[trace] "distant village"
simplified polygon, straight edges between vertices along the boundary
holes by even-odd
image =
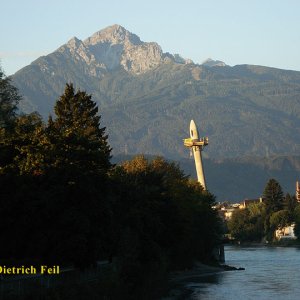
[[[242,201],[238,203],[230,203],[227,201],[221,203],[221,202],[211,208],[217,210],[219,215],[224,222],[227,222],[231,219],[234,212],[241,209],[245,209],[249,207],[250,205],[255,204],[261,203],[265,202],[263,197],[258,197],[260,198],[250,199],[245,199]],[[278,228],[275,233],[276,238],[277,240],[286,239],[297,239],[294,232],[295,224],[296,223],[293,223],[289,226],[287,226],[282,228]],[[297,180],[296,184],[295,195],[296,199],[300,204],[300,184]]]
[[[219,215],[223,220],[228,221],[231,219],[234,212],[235,211],[239,209],[244,209],[248,207],[249,207],[249,205],[256,203],[261,203],[265,200],[261,197],[260,198],[252,199],[245,199],[239,203],[233,203],[233,204],[226,201],[221,203],[216,204],[218,205],[213,206],[213,210],[214,209],[218,210]]]

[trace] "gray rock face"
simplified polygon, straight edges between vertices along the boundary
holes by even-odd
[[[139,45],[143,44],[143,43],[138,36],[128,31],[123,27],[119,25],[115,24],[115,25],[110,26],[99,31],[95,33],[90,37],[85,40],[84,43],[88,45],[93,45],[101,43],[120,44],[126,44]]]
[[[227,65],[223,62],[218,60],[213,60],[210,58],[209,58],[203,62],[202,65],[209,67],[223,67]]]
[[[64,52],[68,53],[72,56],[78,61],[83,60],[86,64],[90,65],[96,61],[95,57],[92,52],[90,52],[88,47],[80,40],[75,37],[73,37],[69,42],[58,49],[58,52],[64,53]]]
[[[142,42],[138,36],[131,33],[121,26],[117,25],[114,25],[97,32],[85,40],[83,42],[75,37],[70,40],[69,42],[58,49],[59,52],[71,55],[76,61],[85,63],[89,68],[90,75],[98,76],[105,71],[113,71],[122,68],[128,72],[136,75],[141,74],[158,66],[165,63],[175,62],[180,64],[193,63],[191,60],[186,60],[178,55],[174,56],[168,53],[164,53],[159,45],[154,42]]]

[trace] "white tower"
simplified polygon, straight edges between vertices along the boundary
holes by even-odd
[[[296,181],[296,199],[299,203],[300,201],[300,186],[299,181]]]
[[[184,145],[192,149],[195,162],[196,169],[198,181],[203,187],[205,191],[206,189],[206,184],[204,172],[203,168],[202,157],[201,153],[203,149],[207,144],[208,146],[208,139],[207,137],[201,138],[199,138],[197,127],[194,121],[192,120],[191,119],[190,126],[190,138],[186,139],[184,139]]]

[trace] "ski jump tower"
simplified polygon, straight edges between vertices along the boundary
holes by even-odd
[[[206,189],[206,184],[204,172],[203,168],[202,157],[201,153],[203,149],[207,144],[208,146],[208,137],[199,138],[197,127],[194,121],[192,120],[191,119],[190,126],[190,138],[184,139],[184,146],[190,148],[193,153],[196,169],[198,181],[203,187],[205,191]]]

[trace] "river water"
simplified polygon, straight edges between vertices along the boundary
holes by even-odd
[[[244,267],[245,271],[228,271],[215,274],[202,276],[192,279],[185,283],[185,288],[188,293],[185,299],[191,299],[196,300],[200,299],[211,300],[219,299],[234,300],[244,300],[249,299],[253,300],[260,299],[266,300],[270,299],[275,300],[296,300],[300,299],[300,248],[286,247],[250,247],[228,246],[225,248],[226,264],[237,267]]]

